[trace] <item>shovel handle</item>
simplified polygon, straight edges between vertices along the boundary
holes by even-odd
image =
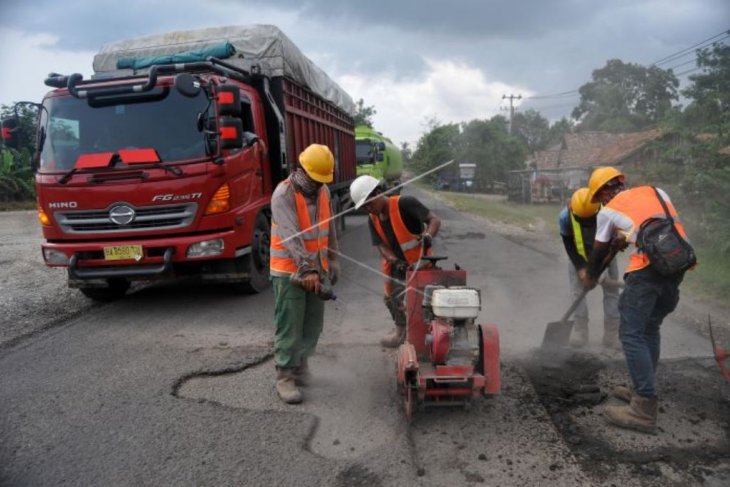
[[[580,293],[571,305],[564,315],[561,321],[563,322],[567,321],[590,290],[584,287]],[[617,248],[611,247],[602,264],[601,271],[601,275],[609,265],[618,252]]]
[[[583,289],[571,305],[562,318],[560,322],[566,322],[577,308],[579,304],[585,297],[589,291],[587,288],[583,288]]]

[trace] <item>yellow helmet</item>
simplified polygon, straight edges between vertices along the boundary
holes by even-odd
[[[332,153],[326,145],[316,144],[311,144],[300,153],[299,158],[299,162],[302,167],[310,178],[320,183],[329,183],[333,181],[334,165],[334,158]]]
[[[595,196],[604,185],[614,178],[619,178],[620,183],[624,183],[625,177],[620,171],[613,167],[609,166],[605,166],[596,168],[591,175],[589,180],[588,187],[589,190],[587,198],[589,202],[596,202]]]
[[[600,204],[591,202],[588,198],[589,188],[584,187],[575,191],[572,196],[569,204],[569,208],[572,213],[578,217],[583,218],[588,218],[596,215],[600,208]]]

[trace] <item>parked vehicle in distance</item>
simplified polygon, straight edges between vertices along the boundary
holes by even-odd
[[[355,128],[357,167],[357,175],[370,175],[385,182],[388,187],[392,187],[398,185],[403,172],[403,162],[400,150],[393,144],[391,140],[367,125],[359,125]]]

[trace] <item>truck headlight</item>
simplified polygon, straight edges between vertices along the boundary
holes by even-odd
[[[48,264],[68,265],[68,258],[66,254],[58,250],[46,248],[43,248],[43,252],[44,258]]]
[[[219,238],[200,242],[190,245],[186,253],[187,257],[192,258],[214,256],[221,254],[224,249],[224,240]]]

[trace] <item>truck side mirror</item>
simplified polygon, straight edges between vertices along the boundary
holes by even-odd
[[[220,146],[222,150],[231,150],[243,148],[244,143],[243,138],[243,133],[242,122],[240,119],[231,117],[221,117],[219,120],[219,128]]]
[[[244,131],[242,135],[243,142],[243,146],[247,148],[252,146],[253,145],[257,142],[258,142],[259,138],[255,133],[248,131]]]
[[[381,141],[377,143],[377,147],[379,151],[385,151],[386,147],[385,143]]]
[[[174,85],[178,92],[182,94],[183,96],[193,98],[199,94],[201,90],[201,84],[195,77],[188,73],[181,73],[176,75],[174,81]]]
[[[6,147],[14,149],[19,149],[19,123],[17,117],[9,117],[3,119],[1,125],[3,143]]]
[[[224,117],[241,117],[241,107],[240,92],[238,87],[230,85],[223,85],[218,88],[217,99],[219,116]]]
[[[375,160],[378,162],[381,162],[385,160],[384,155],[382,152],[378,152],[375,156]]]

